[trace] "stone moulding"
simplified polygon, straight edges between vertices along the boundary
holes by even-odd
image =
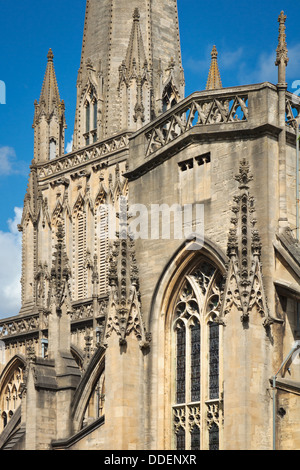
[[[15,337],[25,335],[39,331],[39,314],[34,314],[25,317],[6,319],[0,322],[0,339],[5,339],[11,337]]]
[[[231,228],[229,232],[227,253],[229,260],[226,284],[223,298],[222,315],[223,319],[230,313],[234,304],[241,314],[241,320],[243,324],[247,324],[250,319],[250,315],[255,305],[259,314],[263,320],[263,325],[267,330],[273,322],[279,321],[271,316],[267,303],[264,287],[261,260],[262,244],[257,225],[255,206],[255,200],[250,194],[250,182],[254,179],[250,171],[249,163],[245,158],[240,162],[239,173],[235,178],[239,185],[239,190],[238,195],[234,196],[234,203],[232,207],[233,215],[231,219]]]
[[[49,310],[43,309],[38,313],[34,313],[29,315],[0,320],[0,340],[15,340],[29,336],[38,334],[39,331],[43,331],[48,329],[48,324]],[[77,305],[72,305],[71,320],[71,326],[76,327],[79,323],[83,323],[95,319],[102,319],[104,315],[104,309],[106,308],[107,300],[102,300],[99,305],[99,310],[94,314],[92,300],[87,302],[83,302]]]
[[[129,148],[129,138],[132,133],[124,133],[112,138],[94,144],[90,146],[59,157],[38,167],[37,171],[37,175],[40,180],[48,178],[63,172],[71,170],[87,163],[95,161],[99,158],[107,157],[115,153]]]

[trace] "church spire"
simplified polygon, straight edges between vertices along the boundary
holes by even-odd
[[[167,83],[178,91],[177,100],[184,98],[184,79],[181,55],[177,6],[177,2],[173,0],[87,0],[82,52],[77,84],[77,104],[74,134],[74,149],[80,148],[93,142],[92,135],[99,140],[126,130],[134,131],[141,125],[148,123],[162,111],[163,94]],[[129,119],[125,121],[123,108],[125,101],[128,107]],[[174,65],[171,80],[168,66],[172,58]],[[136,76],[139,81],[137,85],[128,79]],[[97,101],[97,123],[95,120],[94,105]],[[126,96],[131,98],[128,103]]]
[[[35,101],[35,110],[33,128],[35,132],[34,157],[37,162],[44,162],[54,158],[60,155],[64,152],[64,132],[66,127],[65,116],[65,106],[64,101],[60,99],[59,91],[54,66],[54,56],[52,50],[50,49],[47,56],[48,60],[39,102]]]
[[[222,84],[218,65],[217,56],[218,58],[218,53],[215,45],[214,44],[211,54],[211,64],[208,77],[207,83],[206,90],[218,89],[222,88]]]

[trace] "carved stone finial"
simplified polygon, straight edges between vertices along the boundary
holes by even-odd
[[[137,8],[136,7],[133,14],[133,18],[135,21],[139,21],[140,20],[140,16],[139,9]]]
[[[286,28],[285,24],[287,17],[282,10],[279,16],[278,20],[279,24],[279,32],[278,43],[276,60],[275,65],[278,66],[282,64],[283,63],[286,67],[288,63],[289,62],[287,45],[286,40],[286,32],[285,34]]]
[[[109,266],[109,279],[110,295],[108,311],[103,338],[103,345],[107,347],[107,342],[113,331],[115,331],[119,337],[120,346],[126,345],[128,336],[132,333],[134,333],[139,343],[140,348],[144,350],[148,348],[151,340],[151,337],[146,330],[143,319],[139,288],[139,277],[137,263],[135,255],[135,245],[133,240],[128,237],[114,242],[111,250]]]
[[[53,300],[58,308],[60,308],[67,294],[69,294],[68,290],[69,288],[68,284],[71,275],[69,267],[69,264],[66,252],[64,237],[64,230],[62,224],[59,224],[57,232],[57,243],[55,247],[55,251],[53,255],[53,263],[51,271],[51,277],[49,297],[49,305]]]
[[[250,314],[255,305],[261,317],[264,318],[264,326],[273,320],[271,316],[267,305],[267,301],[264,290],[261,262],[261,255],[262,245],[260,236],[256,226],[257,221],[254,216],[255,210],[254,198],[249,193],[249,182],[253,180],[253,176],[250,172],[250,164],[245,158],[240,162],[239,173],[235,178],[239,183],[239,194],[234,197],[235,204],[231,210],[234,214],[231,220],[232,227],[229,232],[227,252],[230,262],[228,268],[227,280],[223,300],[223,314],[224,318],[230,311],[234,304],[241,313],[241,320],[244,325],[250,321]]]
[[[49,62],[52,62],[54,58],[54,55],[52,49],[50,48],[48,53],[47,58]]]
[[[216,46],[214,45],[211,53],[211,57],[212,59],[216,59],[218,56],[218,54]]]
[[[253,180],[253,176],[250,172],[250,168],[249,163],[245,158],[240,162],[239,173],[239,174],[235,176],[236,181],[240,182],[239,189],[248,189],[249,187],[249,183]]]

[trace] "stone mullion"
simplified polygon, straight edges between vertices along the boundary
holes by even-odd
[[[204,313],[206,304],[205,303],[205,299],[203,302],[203,294],[201,293],[198,285],[191,276],[188,276],[189,281],[191,284],[194,290],[199,308],[200,337],[200,449],[207,449],[206,426],[206,422],[203,410],[205,410],[205,403],[206,397],[205,393],[207,385],[206,375],[207,371],[207,347],[203,347],[206,343],[206,330],[205,317]],[[205,296],[206,296],[210,289],[214,276],[212,278],[208,285],[207,290]]]
[[[191,328],[191,324],[187,322],[185,326],[186,336],[186,382],[185,411],[185,432],[186,436],[185,443],[186,449],[190,449],[191,445],[191,435],[189,429],[188,423],[189,409],[189,404],[191,400]]]
[[[224,443],[223,435],[224,437],[223,428],[223,397],[224,393],[223,384],[223,379],[224,375],[223,368],[224,367],[223,360],[223,337],[224,329],[222,325],[220,325],[219,328],[219,383],[219,414],[220,412],[219,421],[219,440],[220,450],[224,449],[223,448],[223,441]]]
[[[202,314],[201,331],[201,348],[200,355],[201,359],[200,366],[200,404],[201,420],[200,418],[201,426],[201,430],[200,439],[201,449],[205,450],[208,448],[206,423],[204,409],[205,411],[205,403],[207,399],[207,371],[208,373],[207,362],[208,357],[207,350],[207,327],[206,323],[204,323]]]

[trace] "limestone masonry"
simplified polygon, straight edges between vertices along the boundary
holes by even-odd
[[[300,362],[298,349],[300,342],[300,246],[296,236],[298,224],[296,130],[299,123],[300,99],[287,91],[286,76],[288,57],[286,38],[286,15],[280,13],[278,46],[273,65],[278,67],[278,82],[223,88],[214,45],[206,89],[186,97],[176,0],[87,0],[81,60],[78,75],[73,150],[65,155],[65,104],[60,96],[55,74],[53,50],[49,50],[40,99],[34,103],[34,151],[20,229],[23,236],[22,279],[22,307],[18,315],[0,321],[0,407],[0,450],[271,450],[300,450]],[[141,204],[149,215],[153,206],[161,208],[161,231],[169,218],[171,230],[169,238],[149,229],[149,237],[132,237],[127,227],[136,223],[131,209]],[[194,241],[193,227],[186,240],[174,237],[178,223],[173,208],[203,206],[204,243]],[[107,207],[116,209],[116,237],[108,237]]]

